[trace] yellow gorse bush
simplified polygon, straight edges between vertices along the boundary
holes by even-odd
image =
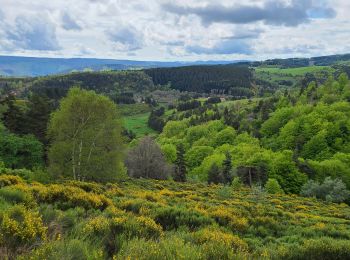
[[[0,175],[0,188],[3,187],[12,185],[21,183],[25,182],[18,176],[8,175],[3,174],[5,175]]]
[[[110,220],[103,216],[97,216],[97,217],[90,219],[85,225],[83,229],[83,232],[87,234],[101,233],[105,232],[109,229],[110,225]]]
[[[9,248],[18,247],[23,247],[31,244],[37,241],[44,241],[46,238],[47,227],[44,226],[41,218],[38,213],[28,210],[22,205],[18,205],[11,208],[2,214],[0,218],[0,244],[4,245]]]
[[[113,204],[112,203],[111,200],[106,197],[105,195],[87,192],[77,187],[68,186],[53,184],[54,185],[49,185],[45,187],[40,187],[34,190],[34,194],[36,198],[37,198],[39,202],[52,203],[61,202],[67,204],[67,206],[76,207],[82,207],[86,209],[94,208],[95,209],[104,209]]]
[[[332,252],[333,244],[341,243],[337,247],[337,254],[348,245],[347,241],[350,236],[350,207],[345,204],[327,204],[314,199],[285,195],[266,195],[259,198],[248,189],[241,189],[237,192],[233,192],[230,197],[223,197],[220,191],[223,186],[144,180],[131,180],[114,184],[105,184],[78,182],[71,181],[53,184],[28,183],[17,177],[0,175],[1,183],[7,183],[0,193],[0,200],[5,210],[1,211],[0,249],[9,248],[18,254],[22,254],[21,259],[41,259],[58,257],[70,250],[74,250],[75,242],[69,246],[69,240],[84,238],[76,252],[78,256],[84,250],[96,258],[137,259],[248,259],[278,259],[292,255],[295,250],[289,247],[289,241],[295,241],[293,245],[300,250],[313,250],[312,245],[303,242],[308,238],[318,241],[323,237],[330,237],[330,241],[324,242],[326,252]],[[67,237],[68,232],[73,229],[74,233]],[[21,209],[13,209],[16,203],[24,204],[15,206]],[[18,212],[10,214],[11,210]],[[30,204],[23,196],[29,199]]]
[[[228,249],[231,249],[235,251],[240,251],[242,252],[247,251],[248,247],[247,243],[245,242],[237,236],[230,233],[228,233],[212,228],[206,228],[196,232],[193,236],[196,242],[201,244],[209,242],[214,243],[221,244],[225,245]]]

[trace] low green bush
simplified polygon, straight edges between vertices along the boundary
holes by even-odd
[[[287,249],[283,248],[280,248],[276,257],[279,259],[294,260],[301,260],[305,259],[314,260],[337,260],[350,259],[350,240],[340,240],[334,239],[327,237],[323,237],[325,238],[306,240],[302,245],[296,246],[292,246]]]
[[[1,197],[6,201],[13,204],[22,203],[26,204],[30,204],[31,201],[32,203],[32,198],[30,195],[32,194],[29,194],[21,190],[16,189],[10,186],[6,186],[8,187],[1,188],[0,191],[0,197]]]
[[[176,207],[164,207],[158,209],[156,213],[155,220],[158,223],[166,230],[176,229],[182,226],[186,226],[193,229],[213,223],[213,220],[197,211],[184,208]]]

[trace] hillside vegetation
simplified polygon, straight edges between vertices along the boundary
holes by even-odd
[[[308,68],[278,68],[257,72],[248,67],[226,66],[196,67],[156,70],[152,71],[166,82],[159,86],[146,72],[140,71],[74,73],[40,78],[0,80],[3,87],[0,95],[0,259],[291,259],[350,259],[350,81],[343,67],[326,67],[321,70]],[[242,89],[237,85],[242,78],[246,84],[244,92],[231,92]],[[182,78],[187,85],[181,92]]]
[[[16,176],[2,175],[0,179],[0,207],[2,212],[0,229],[1,233],[0,240],[4,250],[10,250],[12,257],[20,255],[19,259],[100,259],[104,258],[125,259],[255,259],[346,259],[350,257],[350,208],[344,204],[325,204],[317,200],[279,194],[270,195],[258,189],[251,190],[246,188],[217,186],[189,183],[182,184],[166,181],[127,180],[105,185],[72,181],[55,184],[28,183]]]

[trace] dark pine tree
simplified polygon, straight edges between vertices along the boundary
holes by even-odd
[[[218,166],[214,163],[211,167],[208,173],[208,184],[213,184],[211,183],[218,184],[222,182],[222,178],[220,170]]]
[[[231,172],[232,168],[232,158],[229,152],[228,152],[224,155],[226,156],[224,161],[223,162],[223,169],[222,173],[223,183],[226,184],[231,184],[232,180]]]
[[[45,144],[47,144],[46,134],[47,126],[50,115],[52,111],[52,107],[49,100],[46,96],[38,95],[39,94],[34,94],[30,96],[28,106],[28,110],[26,114],[26,123],[27,127],[26,132],[35,136],[42,142]]]
[[[186,162],[184,156],[185,152],[183,144],[179,144],[177,147],[177,158],[175,162],[175,167],[174,180],[178,182],[185,182],[186,180]]]
[[[25,115],[23,111],[21,109],[16,103],[16,99],[14,95],[9,95],[0,103],[5,106],[6,110],[3,114],[3,122],[7,129],[13,133],[18,134],[24,134],[25,132]]]

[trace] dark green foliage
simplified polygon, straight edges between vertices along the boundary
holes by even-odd
[[[177,107],[177,110],[180,111],[184,111],[193,109],[197,108],[201,106],[201,102],[197,100],[190,100],[188,101],[180,102]]]
[[[225,159],[223,163],[222,177],[223,181],[224,184],[228,184],[230,185],[232,181],[232,176],[231,172],[232,168],[232,158],[229,152],[228,151],[225,155]]]
[[[214,163],[210,168],[208,174],[208,184],[218,184],[222,182],[222,175],[219,167]]]
[[[214,104],[221,103],[221,101],[220,97],[210,97],[204,102],[207,104]]]
[[[34,94],[30,96],[28,104],[28,109],[26,113],[26,130],[25,128],[26,133],[32,134],[42,142],[47,144],[46,134],[49,118],[52,111],[52,107],[49,100],[46,96],[38,95],[39,94]]]
[[[165,110],[164,107],[160,107],[159,109],[152,110],[148,120],[148,126],[154,130],[161,132],[165,124],[164,120],[161,118],[164,114]]]
[[[21,137],[11,133],[4,132],[0,132],[0,159],[4,162],[6,167],[14,169],[24,168],[31,169],[35,167],[41,166],[43,163],[43,154],[44,156],[43,148],[43,144],[37,140],[34,136],[29,136],[31,135]]]
[[[155,85],[165,85],[171,82],[171,88],[183,91],[205,92],[209,93],[212,91],[229,94],[236,96],[244,96],[251,95],[249,88],[250,88],[252,79],[252,72],[248,67],[231,65],[222,65],[218,66],[190,66],[174,68],[158,68],[145,70],[145,73],[149,75],[152,78]]]
[[[25,113],[24,109],[19,106],[16,102],[16,99],[14,95],[10,94],[2,101],[1,100],[1,105],[5,106],[6,111],[2,113],[2,118],[4,125],[7,129],[13,133],[18,134],[22,134],[26,133],[25,118]]]
[[[186,180],[186,172],[187,174],[186,166],[186,162],[184,156],[185,152],[183,144],[179,144],[177,147],[177,155],[175,163],[174,180],[180,182],[185,182]]]
[[[134,99],[133,93],[131,92],[124,92],[126,93],[117,94],[116,98],[113,100],[118,104],[133,104],[137,102]]]
[[[123,72],[113,71],[111,72],[83,72],[38,78],[33,83],[31,89],[34,93],[44,94],[49,98],[57,101],[66,95],[69,89],[75,86],[78,86],[84,89],[96,91],[98,93],[104,93],[114,100],[118,97],[119,93],[123,93],[133,91],[137,93],[154,88],[152,81],[146,74],[140,71],[131,71]]]

